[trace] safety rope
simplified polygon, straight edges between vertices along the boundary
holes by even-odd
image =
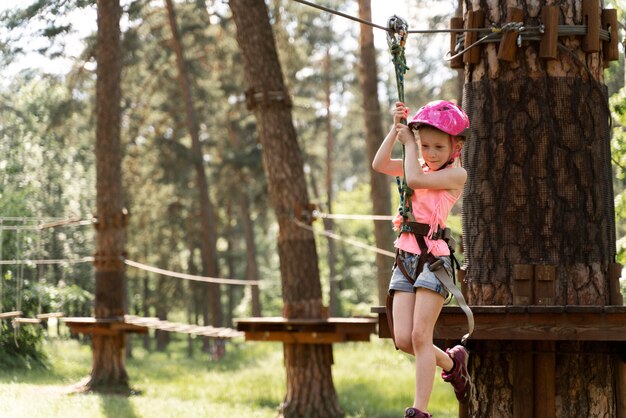
[[[406,62],[405,51],[405,47],[408,34],[408,24],[404,19],[394,14],[388,21],[387,30],[387,41],[394,66],[399,101],[404,103],[405,99],[404,88],[404,76],[409,69]],[[405,162],[405,147],[403,143],[402,148],[402,168],[403,174],[402,179],[396,176],[400,197],[400,201],[399,212],[403,219],[414,221],[412,212],[411,197],[414,191],[408,185],[406,181]],[[406,125],[407,121],[403,116],[400,122]]]
[[[404,103],[404,75],[408,69],[404,53],[407,34],[408,34],[408,24],[401,18],[395,15],[388,20],[388,26],[387,39],[395,70],[399,101]],[[413,232],[406,220],[415,221],[412,211],[411,197],[414,191],[407,185],[406,178],[405,161],[406,157],[404,143],[402,146],[402,164],[403,176],[402,180],[396,178],[400,194],[400,214],[403,219],[402,225],[400,233],[407,232]],[[463,295],[450,276],[439,268],[431,268],[431,270],[454,297],[465,314],[468,322],[468,332],[462,336],[461,342],[464,346],[467,340],[473,332],[474,328],[474,319],[472,311],[467,304]],[[515,30],[515,26],[511,25],[506,30]],[[406,118],[402,117],[401,123],[406,124]],[[421,254],[423,258],[427,254]],[[453,251],[450,251],[453,258]],[[389,311],[387,315],[392,315]],[[453,264],[452,269],[456,268]]]

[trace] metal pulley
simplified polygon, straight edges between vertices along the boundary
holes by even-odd
[[[408,34],[408,24],[406,20],[396,15],[392,15],[388,20],[387,29],[387,40],[390,48],[396,45],[403,47],[406,41]]]

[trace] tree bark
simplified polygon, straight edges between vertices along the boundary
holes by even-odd
[[[237,29],[237,38],[244,60],[244,69],[249,90],[247,94],[249,106],[254,110],[260,141],[263,147],[263,162],[268,181],[271,203],[275,210],[279,228],[278,247],[283,295],[283,315],[287,318],[322,318],[322,297],[315,242],[312,233],[299,227],[292,219],[296,207],[309,204],[301,154],[291,116],[290,99],[284,83],[268,13],[265,3],[253,0],[232,0],[230,4]],[[284,350],[287,386],[287,393],[280,412],[281,416],[288,417],[332,418],[342,416],[331,376],[332,345],[306,345],[285,343]]]
[[[217,237],[215,217],[215,211],[209,199],[209,186],[204,167],[203,153],[200,141],[197,116],[194,106],[190,78],[186,66],[183,49],[177,27],[174,7],[172,0],[166,0],[169,22],[172,33],[172,44],[175,52],[178,69],[178,76],[185,107],[187,128],[192,141],[192,155],[196,176],[196,186],[199,194],[201,229],[201,254],[203,270],[203,274],[212,277],[218,277],[217,246]],[[210,324],[217,327],[222,326],[221,293],[220,285],[216,283],[207,283],[209,297],[210,317]]]
[[[121,15],[120,1],[97,0],[97,18],[98,28],[96,50],[97,59],[96,104],[96,209],[97,213],[96,234],[96,250],[94,258],[95,274],[95,318],[121,317],[125,312],[125,273],[123,260],[125,236],[126,212],[124,208],[121,169],[122,154],[120,133],[121,111],[120,103],[121,95],[121,51],[119,22]],[[93,334],[92,339],[93,362],[90,377],[85,386],[87,390],[106,391],[128,391],[128,377],[125,367],[125,334],[121,332],[114,335],[105,335]]]
[[[481,63],[466,65],[464,105],[471,117],[472,133],[464,149],[464,163],[469,172],[462,205],[468,303],[476,305],[605,305],[609,303],[609,270],[615,259],[615,233],[608,118],[608,99],[603,84],[601,53],[583,53],[580,37],[560,38],[563,45],[556,60],[549,61],[538,59],[539,42],[525,41],[511,63],[497,59],[498,42],[481,47]],[[543,356],[556,365],[553,410],[542,416],[571,417],[616,417],[615,368],[605,343],[558,342],[546,351],[528,342],[513,347],[508,343],[478,341],[472,361],[477,396],[470,401],[469,414],[474,417],[496,416],[503,417],[538,416],[526,413],[518,401],[522,374],[535,364],[535,373],[541,373],[537,360]],[[485,11],[485,26],[505,24],[508,12],[506,2],[466,1],[466,9]],[[560,24],[584,25],[580,0],[559,1]],[[535,1],[523,3],[524,25],[539,25],[541,8],[550,2]],[[541,395],[530,387],[531,397]],[[529,279],[527,288],[522,279]]]
[[[371,169],[371,163],[381,142],[384,137],[384,133],[381,127],[381,114],[377,86],[378,82],[376,56],[372,26],[361,24],[359,41],[361,58],[359,65],[359,82],[362,93],[362,106],[364,113],[367,152],[370,171],[370,192],[373,208],[373,213],[379,215],[386,215],[391,213],[391,195],[388,177]],[[389,284],[391,267],[393,263],[392,259],[382,254],[377,253],[375,258],[376,268],[376,279],[378,290],[378,304],[385,304]],[[393,247],[394,236],[391,223],[379,222],[374,222],[374,234],[377,247],[389,249]],[[364,20],[371,21],[371,0],[359,0],[359,17]]]

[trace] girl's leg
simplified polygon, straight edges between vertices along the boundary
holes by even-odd
[[[433,333],[435,324],[443,306],[444,300],[439,294],[429,290],[420,288],[416,291],[413,320],[412,342],[415,355],[416,367],[416,381],[414,407],[422,411],[426,411],[432,390],[433,383],[436,367],[437,357],[435,348],[433,345]]]
[[[415,294],[411,292],[395,291],[393,303],[393,321],[395,344],[401,350],[412,355],[414,354],[412,339],[412,335],[415,299]]]
[[[451,357],[445,352],[438,347],[433,345],[435,351],[436,359],[436,364],[445,371],[448,372],[454,367],[454,363]]]

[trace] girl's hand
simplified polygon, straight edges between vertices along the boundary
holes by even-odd
[[[396,101],[395,106],[393,113],[393,117],[394,125],[396,125],[401,122],[402,119],[406,119],[408,118],[409,110],[402,102],[397,102]]]
[[[405,145],[411,143],[415,143],[415,137],[412,130],[406,125],[400,123],[396,123],[395,127],[397,134],[397,139],[401,144]]]

